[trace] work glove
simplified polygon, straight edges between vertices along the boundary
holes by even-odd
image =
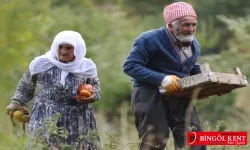
[[[180,78],[174,75],[168,75],[170,76],[165,76],[161,83],[161,85],[167,92],[168,93],[175,93],[181,91],[181,87],[178,82],[179,79]]]

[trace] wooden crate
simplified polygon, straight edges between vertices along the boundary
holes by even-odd
[[[232,91],[233,90],[240,88],[245,87],[249,84],[246,78],[241,72],[239,68],[234,68],[234,73],[230,73],[212,72],[208,63],[202,63],[201,66],[201,73],[199,74],[183,78],[182,78],[178,81],[183,90],[183,91],[180,92],[175,94],[171,94],[172,96],[190,98],[195,95],[194,94],[197,90],[195,98],[199,100],[200,100],[216,95],[218,96],[226,94]],[[160,88],[160,92],[165,95],[170,95],[168,92],[163,89]]]

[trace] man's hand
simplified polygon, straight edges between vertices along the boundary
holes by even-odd
[[[161,84],[161,85],[167,92],[171,94],[171,93],[175,93],[181,91],[181,88],[178,82],[179,79],[180,78],[174,75],[169,75],[171,76],[166,76],[163,80]]]
[[[93,93],[91,96],[86,98],[87,97],[81,96],[79,95],[75,97],[78,102],[84,104],[92,103],[95,99],[95,97]]]

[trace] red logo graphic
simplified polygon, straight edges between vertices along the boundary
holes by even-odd
[[[190,132],[188,135],[188,140],[189,138],[188,143],[188,145],[192,145],[197,139],[197,135],[196,132]]]
[[[188,132],[187,135],[187,144],[190,145],[247,145],[248,141],[248,136],[247,132]]]

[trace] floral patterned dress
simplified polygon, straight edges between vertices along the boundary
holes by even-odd
[[[89,150],[93,150],[100,149],[99,138],[97,134],[95,138],[85,136],[90,135],[89,133],[97,130],[96,120],[94,114],[94,110],[92,104],[82,104],[77,102],[74,97],[77,95],[77,90],[80,84],[88,83],[93,85],[94,89],[95,101],[99,100],[100,96],[100,83],[98,77],[94,78],[81,78],[76,76],[72,74],[68,74],[65,80],[65,87],[60,84],[61,73],[61,69],[55,66],[48,70],[44,72],[36,74],[31,76],[29,70],[26,71],[19,83],[15,94],[12,98],[13,101],[21,104],[25,104],[29,101],[34,97],[34,102],[32,106],[31,117],[28,124],[28,132],[39,137],[43,137],[48,145],[57,147],[61,143],[65,144],[70,146],[72,150],[77,149]],[[58,137],[58,134],[53,135],[53,131],[48,129],[50,128],[45,125],[46,118],[55,115],[56,113],[60,113],[61,118],[56,122],[56,126],[65,128],[68,136],[64,138],[60,137],[59,143],[56,137]],[[36,86],[39,86],[39,90],[36,94]],[[37,132],[40,130],[41,132]],[[60,133],[60,131],[56,132]]]

